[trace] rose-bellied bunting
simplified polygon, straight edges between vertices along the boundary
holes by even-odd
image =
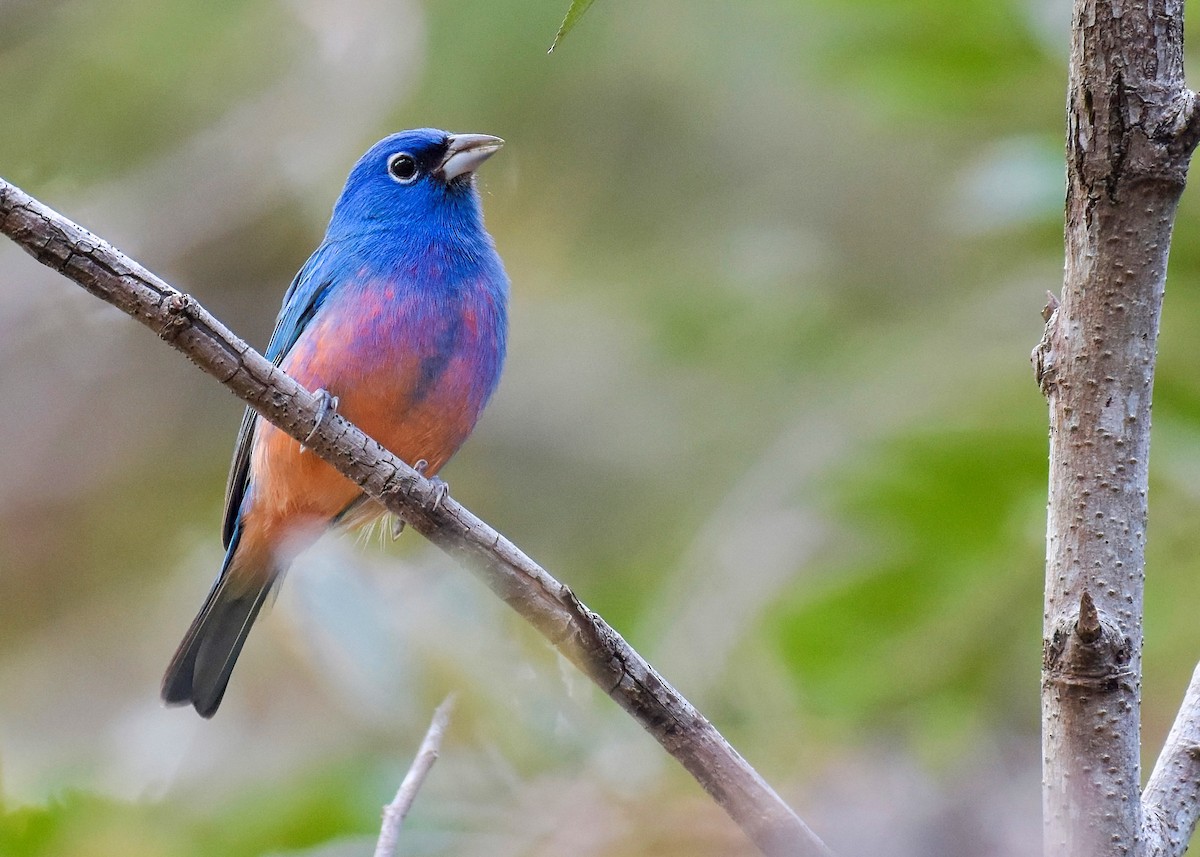
[[[393,134],[375,145],[354,165],[335,207],[324,239],[287,290],[266,355],[307,388],[324,390],[327,402],[394,453],[432,477],[464,442],[498,383],[505,352],[508,280],[484,223],[473,173],[504,142],[497,137],[419,129]],[[245,639],[270,590],[292,559],[331,525],[358,525],[383,513],[359,488],[293,439],[248,409],[238,436],[226,494],[223,541],[227,551],[218,578],[165,672],[161,695],[168,704],[190,704],[205,718],[216,712]]]

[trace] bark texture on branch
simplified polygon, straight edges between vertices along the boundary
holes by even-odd
[[[191,297],[181,293],[101,239],[0,179],[0,229],[37,259],[148,326],[259,413],[327,461],[432,542],[460,560],[634,718],[674,756],[763,851],[773,857],[815,857],[833,854],[711,724],[653,669],[610,625],[580,602],[574,594],[499,533],[450,497],[443,498],[430,482],[334,411],[319,419],[321,401],[229,331]]]
[[[1043,817],[1045,854],[1060,857],[1142,854],[1139,754],[1142,621],[1151,395],[1168,251],[1176,210],[1196,136],[1195,97],[1183,85],[1182,0],[1151,4],[1138,0],[1076,0],[1074,7],[1067,124],[1066,270],[1061,303],[1051,307],[1043,340],[1034,352],[1035,370],[1050,409],[1050,463],[1043,676]]]
[[[1194,672],[1179,712],[1143,793],[1143,841],[1142,857],[1181,857],[1186,850],[1200,811],[1200,666]]]

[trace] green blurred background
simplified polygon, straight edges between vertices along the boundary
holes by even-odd
[[[573,587],[691,698],[830,843],[846,853],[962,857],[1035,854],[1040,836],[1038,707],[1046,415],[1026,357],[1041,333],[1040,307],[1061,282],[1062,135],[1069,5],[1065,0],[663,0],[597,3],[556,53],[545,54],[568,0],[220,0],[8,0],[0,8],[0,174],[95,230],[191,294],[253,343],[264,346],[285,286],[316,243],[350,164],[386,132],[423,125],[503,135],[509,145],[480,172],[488,222],[513,279],[512,340],[505,381],[475,435],[445,474],[456,495]],[[220,714],[212,723],[157,703],[159,675],[220,564],[219,514],[239,403],[142,329],[4,243],[0,250],[0,855],[307,855],[370,854],[382,805],[396,788],[435,706],[452,689],[460,700],[442,755],[405,828],[404,855],[716,855],[753,853],[739,832],[658,747],[473,579],[410,532],[394,544],[352,535],[326,539],[297,563],[247,649]],[[1156,397],[1146,624],[1145,745],[1151,762],[1200,650],[1196,520],[1200,510],[1200,206],[1188,195],[1177,227]]]

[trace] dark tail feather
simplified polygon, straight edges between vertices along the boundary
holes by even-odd
[[[269,593],[274,575],[265,575],[262,587],[246,589],[230,585],[229,569],[239,541],[240,532],[234,532],[220,573],[204,604],[188,630],[165,673],[161,692],[162,698],[168,705],[191,704],[202,717],[211,718],[219,707],[235,664],[251,627]]]

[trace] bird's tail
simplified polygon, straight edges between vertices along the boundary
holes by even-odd
[[[191,704],[202,717],[211,718],[219,707],[235,664],[252,625],[269,593],[276,574],[252,575],[262,583],[244,583],[245,575],[230,575],[240,538],[240,527],[233,534],[220,572],[200,611],[192,623],[166,670],[161,689],[162,700],[169,705]],[[244,579],[231,583],[233,577]]]

